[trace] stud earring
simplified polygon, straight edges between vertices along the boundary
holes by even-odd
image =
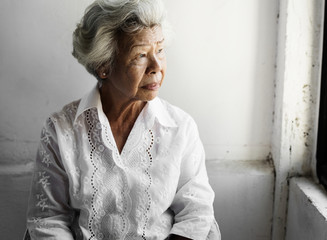
[[[104,73],[101,74],[104,76],[108,75],[104,72]]]

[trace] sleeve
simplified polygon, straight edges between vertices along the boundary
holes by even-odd
[[[197,127],[194,121],[191,121],[185,136],[185,150],[182,158],[179,181],[177,191],[171,207],[175,214],[175,222],[171,230],[170,234],[174,234],[192,239],[206,239],[213,224],[215,223],[213,207],[214,193],[209,183],[205,163],[205,156],[203,146],[199,137]]]
[[[60,159],[60,152],[58,145],[57,137],[54,125],[51,119],[49,118],[41,132],[41,139],[36,158],[35,168],[32,183],[27,214],[27,226],[31,239],[36,239],[40,240],[45,239],[51,239],[70,240],[74,238],[70,230],[70,226],[73,218],[73,211],[69,205],[69,190],[68,178]]]

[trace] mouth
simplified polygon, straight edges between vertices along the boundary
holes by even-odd
[[[147,84],[141,87],[142,89],[154,91],[159,89],[160,88],[160,84],[158,83],[149,83],[151,84]]]

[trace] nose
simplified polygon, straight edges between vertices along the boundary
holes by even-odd
[[[154,54],[154,56],[150,58],[147,69],[147,74],[155,74],[161,71],[162,69],[162,63],[160,59],[156,56]]]

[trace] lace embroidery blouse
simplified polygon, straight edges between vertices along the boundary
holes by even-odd
[[[138,117],[121,153],[117,149],[108,121],[102,109],[99,91],[96,86],[89,94],[80,100],[66,105],[61,111],[51,115],[42,130],[40,145],[38,150],[29,203],[27,226],[32,239],[87,239],[91,240],[112,239],[160,239],[166,239],[171,233],[199,240],[206,239],[212,226],[216,224],[213,213],[213,204],[214,194],[208,182],[203,147],[198,135],[197,127],[191,117],[181,110],[158,98],[148,102]]]

